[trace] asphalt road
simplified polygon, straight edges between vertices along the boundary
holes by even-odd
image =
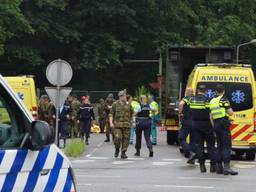
[[[240,160],[236,160],[232,161],[232,167],[240,172],[238,176],[228,176],[213,174],[209,173],[209,164],[207,162],[208,172],[204,174],[200,173],[198,165],[190,166],[186,164],[186,159],[180,154],[177,146],[167,146],[165,139],[165,133],[159,133],[159,144],[154,147],[154,158],[148,158],[148,151],[144,143],[141,153],[141,157],[133,157],[135,150],[133,145],[129,145],[128,156],[130,157],[126,160],[117,159],[113,158],[114,148],[112,143],[104,143],[105,136],[102,134],[93,134],[90,143],[86,152],[83,156],[75,159],[71,159],[75,171],[79,192],[85,192],[87,191],[94,192],[168,192],[216,192],[252,192],[256,191],[256,183],[255,179],[256,173],[256,162],[252,162]]]

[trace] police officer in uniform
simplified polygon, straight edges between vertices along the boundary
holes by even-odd
[[[205,96],[206,90],[206,86],[204,85],[199,85],[196,96],[191,97],[189,101],[189,106],[191,111],[192,123],[194,133],[195,137],[195,142],[197,154],[197,156],[199,160],[200,166],[200,170],[202,173],[207,171],[205,165],[204,143],[206,142],[207,146],[207,149],[211,163],[210,172],[216,172],[216,157],[215,140],[213,128],[210,119],[209,98]]]
[[[141,107],[138,113],[137,114],[137,119],[136,117],[137,122],[136,131],[136,142],[135,146],[136,152],[134,155],[136,156],[140,156],[141,143],[142,137],[142,133],[144,130],[144,136],[147,146],[149,150],[149,157],[153,157],[153,149],[152,144],[150,138],[151,128],[152,120],[150,116],[150,111],[152,111],[153,110],[147,102],[147,98],[145,95],[141,95]]]
[[[190,99],[193,95],[193,89],[188,87],[185,92],[185,97],[180,101],[179,106],[179,118],[181,123],[181,127],[179,131],[179,141],[184,151],[185,156],[187,155],[189,156],[189,160],[186,162],[189,164],[195,164],[196,153],[195,149],[194,140],[194,134],[192,128],[191,111],[189,108],[189,101]],[[190,136],[189,145],[187,142],[187,138],[189,134]]]
[[[85,136],[85,142],[88,146],[89,145],[89,141],[88,141],[90,137],[91,125],[92,119],[95,123],[95,117],[94,113],[93,108],[89,102],[89,97],[87,96],[83,96],[82,99],[82,104],[79,109],[78,111],[77,118],[78,119],[77,122],[80,123],[81,129],[81,138],[84,139],[84,134]]]
[[[210,103],[211,117],[213,121],[214,130],[216,134],[217,140],[217,152],[218,156],[217,161],[217,172],[218,174],[231,175],[237,175],[238,173],[230,168],[230,164],[231,150],[232,146],[230,129],[229,128],[231,124],[229,120],[229,116],[233,115],[233,111],[228,100],[224,95],[225,91],[223,85],[220,84],[216,86],[217,95],[219,95],[217,97],[212,99]],[[224,169],[223,166],[223,162],[224,164]]]
[[[131,118],[133,123],[132,123],[134,127],[136,126],[135,121],[135,114],[133,111],[132,107],[127,101],[126,90],[123,90],[118,93],[119,99],[118,101],[114,102],[114,103],[111,109],[109,118],[110,126],[110,127],[114,129],[114,136],[115,152],[114,157],[118,158],[120,150],[121,147],[121,158],[123,159],[127,159],[126,151],[127,151],[129,144],[130,132],[130,128]]]
[[[71,107],[68,101],[66,100],[64,104],[60,107],[59,120],[59,125],[60,139],[63,139],[63,144],[64,142],[63,146],[65,149],[66,144],[66,140],[68,136],[69,132],[68,131],[70,116],[69,114],[71,111]]]

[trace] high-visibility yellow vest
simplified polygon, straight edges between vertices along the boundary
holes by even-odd
[[[210,106],[211,114],[213,119],[219,119],[224,117],[228,117],[226,110],[225,106],[226,108],[228,105],[228,103],[224,102],[222,102],[220,101],[223,96],[221,96],[223,95],[219,96],[215,98],[213,98],[210,102]]]
[[[133,109],[133,111],[137,113],[139,111],[140,105],[137,101],[133,100],[131,103],[131,105]]]
[[[156,101],[152,101],[150,104],[150,107],[154,109],[154,115],[158,115],[159,113],[159,106],[157,102]],[[152,111],[150,111],[150,117],[154,116],[153,115]]]

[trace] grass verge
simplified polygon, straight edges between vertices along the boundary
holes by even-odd
[[[84,143],[81,139],[77,139],[79,140],[74,140],[73,142],[69,144],[65,147],[64,152],[67,156],[72,157],[77,157],[83,153],[84,153],[86,149],[86,145]]]

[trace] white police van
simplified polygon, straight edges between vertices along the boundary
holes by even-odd
[[[68,159],[53,143],[54,137],[53,133],[46,122],[40,121],[33,121],[30,113],[26,109],[21,100],[17,97],[15,92],[10,88],[1,75],[0,76],[0,113],[4,114],[0,120],[0,191],[6,192],[13,191],[22,192],[39,191],[50,192],[54,191],[75,192],[75,181],[73,172],[70,161]]]

